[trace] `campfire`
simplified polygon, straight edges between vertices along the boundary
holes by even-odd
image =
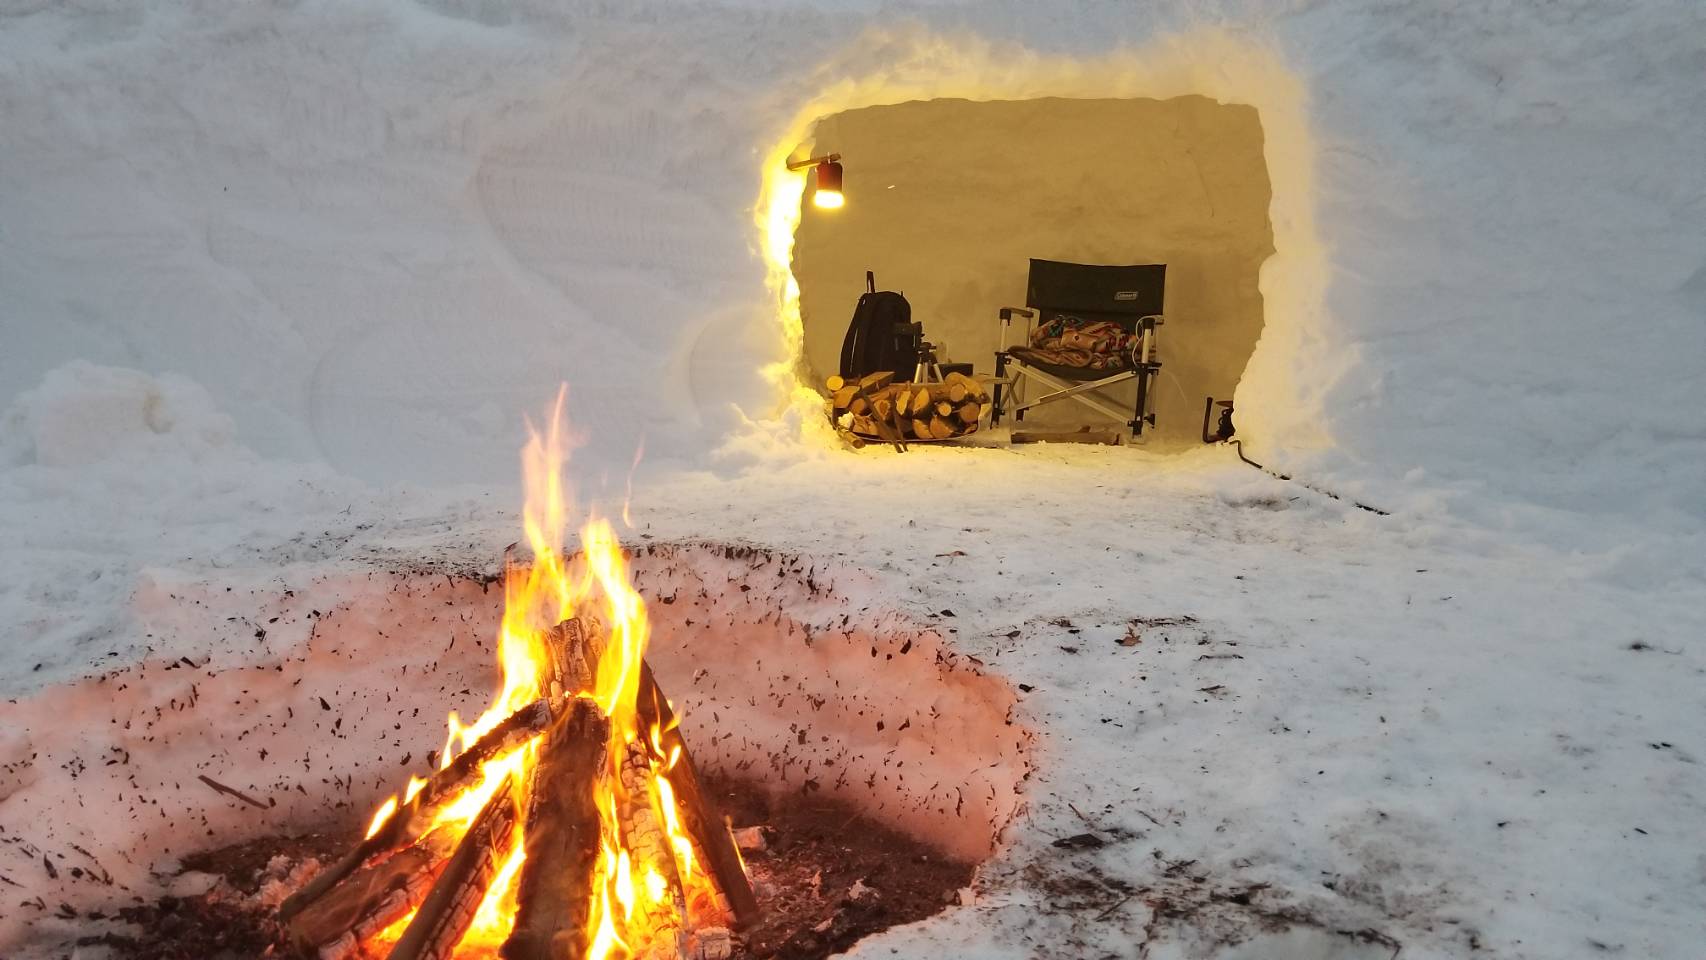
[[[571,558],[561,547],[570,508],[560,472],[566,445],[560,393],[545,432],[532,430],[523,457],[526,498],[524,521],[531,562],[506,554],[503,613],[498,648],[503,687],[481,718],[464,726],[453,711],[437,771],[425,779],[413,778],[375,812],[364,839],[280,904],[279,915],[299,949],[322,958],[565,960],[616,958],[722,960],[731,954],[731,930],[754,921],[759,909],[731,829],[702,785],[678,715],[645,661],[650,632],[645,604],[632,585],[621,545],[610,523],[591,515],[580,530],[581,552]]]

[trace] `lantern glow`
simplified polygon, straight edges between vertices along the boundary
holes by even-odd
[[[815,183],[812,190],[812,204],[821,209],[838,209],[844,206],[845,200],[842,189],[843,171],[839,154],[832,153],[787,163],[787,169],[797,171],[812,167],[815,171]]]

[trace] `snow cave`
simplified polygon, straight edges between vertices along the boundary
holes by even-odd
[[[814,386],[835,372],[849,316],[871,269],[882,288],[900,290],[944,362],[972,362],[979,373],[989,373],[1000,332],[999,309],[1025,304],[1026,264],[1031,257],[1088,264],[1166,263],[1166,325],[1159,331],[1163,366],[1153,403],[1157,421],[1149,447],[1179,451],[1198,446],[1204,397],[1230,399],[1262,332],[1261,268],[1274,249],[1269,215],[1270,195],[1260,119],[1253,107],[1186,95],[1167,99],[930,100],[850,110],[819,120],[811,133],[816,149],[839,151],[848,179],[845,207],[821,211],[803,197],[791,268],[800,286],[806,376]],[[1083,410],[1066,404],[1041,407],[1029,422],[1083,423]],[[1110,394],[1121,408],[1132,406],[1135,386],[1127,381]]]

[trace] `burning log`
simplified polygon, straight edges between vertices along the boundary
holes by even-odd
[[[745,872],[730,828],[702,787],[688,747],[680,733],[675,715],[657,682],[648,663],[642,662],[640,682],[636,706],[642,731],[661,730],[661,746],[666,757],[679,750],[677,762],[667,776],[679,806],[683,827],[698,843],[704,854],[707,867],[719,890],[727,900],[736,926],[744,926],[756,918],[759,912],[757,901]]]
[[[363,842],[286,901],[279,910],[297,946],[326,960],[366,960],[374,937],[415,911],[390,960],[447,960],[466,932],[497,871],[521,837],[527,848],[517,887],[513,930],[500,951],[504,960],[552,960],[583,955],[589,944],[594,895],[613,861],[598,869],[604,839],[600,799],[610,797],[635,879],[641,883],[625,928],[636,960],[679,960],[727,956],[728,931],[710,927],[689,936],[689,912],[675,846],[688,843],[736,925],[750,923],[758,906],[729,828],[702,787],[673,710],[643,660],[636,709],[640,729],[651,736],[618,749],[624,802],[610,792],[612,726],[595,701],[568,693],[590,689],[601,650],[593,627],[571,619],[545,633],[549,677],[546,695],[503,721],[431,778]],[[539,736],[545,731],[528,783],[525,830],[517,828],[520,788],[512,775],[494,795],[458,842],[454,829],[432,827],[441,811],[481,781],[483,767]],[[668,801],[686,839],[665,829],[652,800]]]
[[[610,725],[592,701],[577,698],[548,731],[534,774],[525,830],[525,859],[520,872],[514,927],[500,952],[504,960],[551,960],[583,956],[587,947],[587,929],[601,839],[597,801],[599,789],[605,789]]]
[[[434,774],[415,796],[394,812],[379,829],[281,904],[278,912],[281,920],[288,920],[334,888],[372,857],[411,843],[430,827],[438,810],[481,780],[483,763],[525,744],[545,729],[552,719],[549,704],[543,698],[523,708],[500,723],[445,767]]]
[[[451,855],[456,841],[450,830],[440,829],[427,833],[420,842],[385,859],[358,870],[319,899],[307,905],[287,923],[293,942],[306,951],[317,951],[324,957],[351,956],[359,943],[402,918],[425,897],[445,860]]]
[[[560,711],[566,698],[581,692],[590,691],[595,687],[596,666],[601,655],[603,643],[596,622],[589,626],[581,617],[575,617],[563,621],[545,632],[545,645],[548,662],[549,686],[548,693],[554,708]]]
[[[438,876],[437,870],[430,870],[411,876],[405,885],[393,890],[345,933],[331,941],[320,945],[315,953],[319,960],[378,960],[367,948],[368,941],[408,915],[425,897]]]
[[[650,889],[642,891],[635,909],[639,922],[631,925],[650,933],[649,942],[632,944],[637,960],[681,960],[687,948],[686,930],[687,906],[669,837],[659,822],[651,802],[651,758],[644,744],[637,741],[628,745],[619,774],[629,800],[622,811],[623,830],[636,872],[650,870],[663,880],[663,896],[655,897]]]
[[[389,960],[450,960],[456,946],[469,927],[489,885],[513,847],[519,813],[513,774],[505,779],[473,821],[422,904],[389,955]]]

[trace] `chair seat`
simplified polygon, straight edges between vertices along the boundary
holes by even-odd
[[[1135,370],[1129,354],[1107,355],[1092,355],[1082,350],[1061,350],[1020,346],[1007,349],[1009,354],[1026,365],[1063,380],[1074,382],[1086,382],[1104,379]],[[1076,364],[1071,361],[1090,356],[1092,363]]]

